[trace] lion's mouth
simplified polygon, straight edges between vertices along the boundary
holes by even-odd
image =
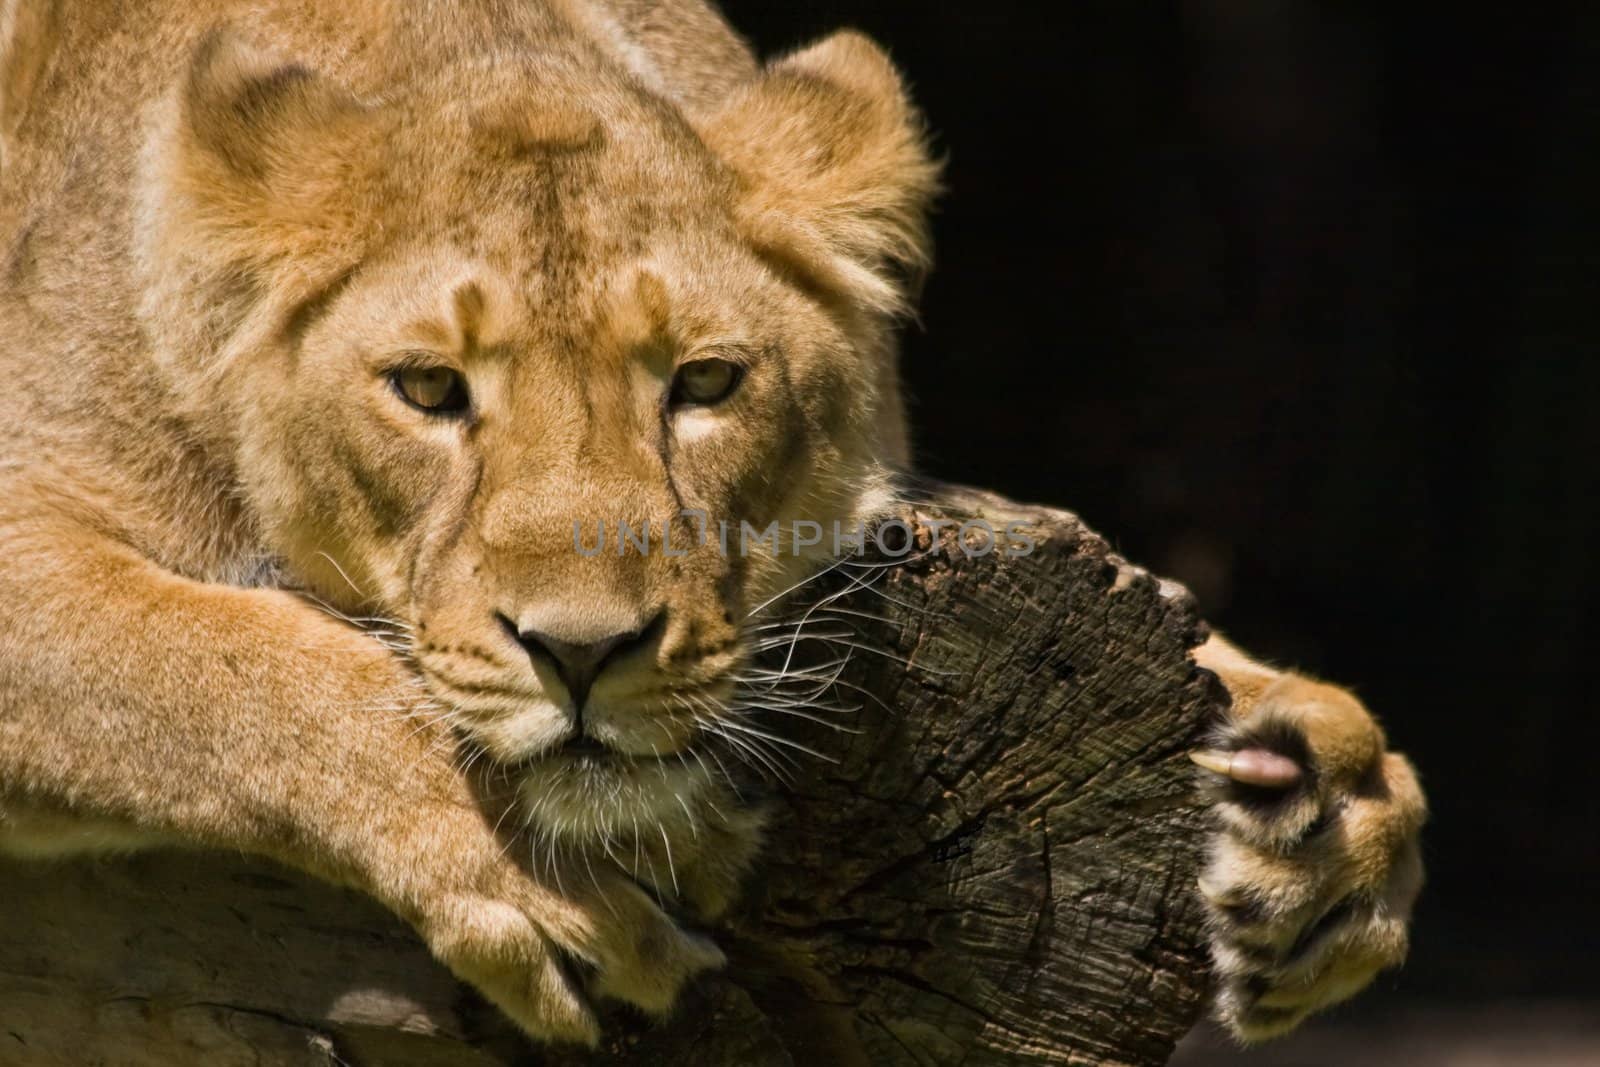
[[[568,757],[600,758],[624,755],[600,740],[588,734],[581,734],[561,744],[557,752]]]
[[[500,763],[503,770],[511,774],[536,774],[540,771],[566,767],[589,771],[623,771],[631,767],[654,764],[679,758],[678,751],[668,752],[634,753],[625,751],[586,733],[574,736],[556,746],[517,760]]]

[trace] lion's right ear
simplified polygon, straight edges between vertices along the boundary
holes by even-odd
[[[359,179],[358,172],[374,166],[381,132],[375,111],[306,67],[274,57],[246,43],[234,32],[222,29],[203,39],[173,103],[174,109],[154,160],[154,184],[160,188],[160,226],[192,255],[197,242],[206,246],[205,259],[220,256],[244,267],[292,262],[302,267],[348,256],[371,217],[371,206],[355,200],[373,183]]]

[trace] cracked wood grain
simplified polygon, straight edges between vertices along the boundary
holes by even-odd
[[[787,718],[785,734],[829,757],[802,763],[770,800],[775,816],[766,858],[744,905],[717,935],[730,953],[730,969],[696,987],[668,1023],[649,1025],[617,1013],[597,1054],[531,1049],[435,963],[406,927],[364,898],[243,858],[184,851],[0,869],[0,1064],[129,1067],[205,1064],[490,1067],[530,1064],[783,1065],[1161,1064],[1199,1012],[1207,975],[1194,885],[1204,821],[1185,754],[1227,699],[1188,654],[1204,630],[1186,593],[1124,563],[1070,513],[1022,506],[972,489],[925,484],[909,514],[919,533],[915,552],[890,566],[841,566],[803,593],[850,611],[856,647],[838,691],[861,696],[845,731]],[[966,557],[947,528],[936,543],[926,521],[937,516],[1026,522],[1038,545],[1030,555]]]

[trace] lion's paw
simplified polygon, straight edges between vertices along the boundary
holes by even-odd
[[[623,874],[609,869],[589,879],[588,888],[594,892],[584,900],[584,907],[598,920],[592,936],[586,941],[579,939],[571,946],[598,967],[588,988],[595,995],[616,999],[658,1016],[669,1012],[682,989],[699,973],[721,967],[726,958],[710,939],[683,928],[659,907],[656,900]]]
[[[1287,674],[1262,693],[1248,714],[1223,726],[1209,749],[1191,755],[1202,768],[1219,826],[1199,885],[1208,911],[1217,984],[1216,1006],[1219,1019],[1242,1041],[1264,1040],[1290,1030],[1310,1014],[1355,994],[1379,972],[1404,960],[1411,907],[1423,880],[1418,838],[1426,807],[1412,767],[1401,755],[1386,752],[1383,733],[1366,709],[1345,690]]]
[[[683,929],[628,878],[606,869],[570,886],[558,897],[516,874],[501,881],[493,893],[474,892],[434,901],[419,925],[435,954],[462,978],[474,985],[532,1036],[545,1041],[594,1045],[600,1034],[591,1001],[601,997],[615,998],[657,1016],[669,1011],[683,987],[699,973],[722,966],[725,957],[710,940]]]

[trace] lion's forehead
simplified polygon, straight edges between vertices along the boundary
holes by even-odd
[[[549,274],[568,261],[577,264],[627,253],[656,235],[730,229],[729,207],[734,190],[730,174],[674,111],[633,88],[615,86],[597,91],[592,76],[567,85],[513,68],[510,85],[502,74],[464,93],[459,86],[431,87],[405,102],[393,137],[386,143],[385,194],[377,203],[381,211],[402,216],[405,230],[445,230],[464,241],[527,249],[526,259],[541,261]]]
[[[735,222],[738,183],[674,107],[609,73],[557,63],[533,69],[520,60],[449,68],[390,105],[398,118],[382,143],[381,190],[351,208],[374,215],[380,237],[369,253],[405,263],[405,285],[393,287],[395,303],[425,305],[417,313],[428,314],[470,275],[493,300],[504,332],[535,343],[530,348],[578,353],[592,363],[636,346],[642,333],[684,343],[784,332],[774,324],[793,310],[789,296]]]

